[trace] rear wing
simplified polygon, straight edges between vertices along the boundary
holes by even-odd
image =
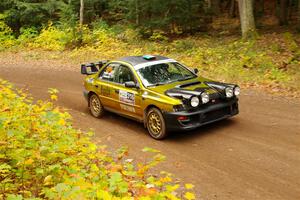
[[[81,74],[89,75],[97,73],[102,67],[103,66],[109,61],[107,60],[101,60],[103,61],[94,62],[96,63],[81,64]]]

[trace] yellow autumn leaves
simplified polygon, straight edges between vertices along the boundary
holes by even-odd
[[[146,162],[140,163],[128,158],[128,148],[123,147],[115,152],[109,152],[102,146],[97,145],[90,140],[91,133],[85,133],[73,128],[70,120],[71,116],[61,108],[54,105],[57,98],[58,89],[49,88],[50,100],[33,102],[26,93],[13,87],[10,83],[0,80],[0,181],[0,199],[58,199],[66,200],[71,199],[113,199],[134,200],[169,199],[174,200],[181,199],[194,200],[193,185],[189,184],[182,185],[175,181],[172,175],[166,172],[156,175],[149,172],[166,158],[157,150],[147,147],[142,150],[150,155],[145,158]]]

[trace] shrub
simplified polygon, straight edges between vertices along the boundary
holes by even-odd
[[[37,48],[40,48],[48,50],[64,50],[66,45],[72,41],[72,34],[71,30],[61,30],[55,27],[50,23],[47,27],[43,28],[40,34],[29,46]]]
[[[16,41],[15,42],[15,37],[13,36],[13,32],[11,28],[4,22],[5,16],[6,15],[0,14],[0,50],[6,49],[11,47],[15,45]]]
[[[122,148],[114,153],[108,152],[104,146],[98,146],[92,142],[90,137],[92,133],[85,133],[73,128],[70,121],[71,116],[60,108],[54,106],[53,101],[57,100],[57,89],[49,89],[51,101],[39,101],[34,105],[32,99],[20,90],[15,89],[7,81],[0,80],[0,199],[145,199],[179,199],[176,192],[180,186],[174,183],[170,174],[162,172],[160,176],[151,175],[149,171],[165,158],[159,151],[149,148],[144,148],[143,151],[153,153],[154,157],[146,162],[135,165],[132,160],[125,158],[128,152],[127,148]],[[187,199],[195,199],[193,193],[187,192],[183,195]],[[185,190],[192,189],[192,185],[186,183]]]
[[[191,39],[179,39],[181,40],[176,40],[173,42],[172,43],[173,47],[174,45],[175,50],[181,52],[181,51],[185,51],[193,49],[195,46],[195,41],[194,41]]]
[[[165,41],[168,41],[168,37],[166,37],[164,32],[159,30],[154,30],[154,31],[150,37],[149,38],[150,40],[155,41],[163,41],[161,42]]]
[[[24,28],[22,27],[20,30],[20,36],[18,38],[18,42],[21,44],[26,45],[34,41],[34,40],[38,35],[39,34],[38,30],[34,27]]]

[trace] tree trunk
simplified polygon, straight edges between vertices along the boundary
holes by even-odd
[[[253,4],[252,0],[240,0],[238,1],[239,5],[239,9],[240,19],[242,34],[243,38],[247,38],[251,37],[256,36],[256,30],[254,18],[253,9]]]
[[[135,0],[135,10],[136,14],[135,12],[136,16],[136,25],[139,25],[140,24],[139,9],[139,0]]]
[[[236,16],[236,0],[230,0],[230,4],[229,13],[230,17],[235,18]]]
[[[259,17],[264,15],[264,8],[265,10],[264,5],[264,0],[259,0],[256,5],[257,10],[256,15],[256,16],[260,16]]]
[[[288,23],[288,7],[289,1],[287,0],[280,0],[280,6],[279,19],[279,23],[281,26],[289,24]]]
[[[80,26],[82,26],[84,22],[84,0],[80,0]]]
[[[79,30],[79,36],[78,41],[79,45],[81,45],[83,41],[83,31],[84,15],[84,0],[80,0],[80,6],[79,21],[80,25]]]
[[[212,5],[210,4],[212,3],[211,0],[204,0],[204,4],[203,9],[202,7],[204,13],[203,17],[204,19],[203,18],[205,25],[206,25],[210,23],[212,23],[212,19],[211,8]],[[200,12],[202,12],[201,10]]]
[[[297,13],[297,21],[298,27],[298,31],[300,31],[300,0],[298,0]]]
[[[212,0],[206,0],[207,9],[210,10],[211,10],[212,6]]]
[[[211,2],[211,6],[213,14],[218,15],[220,14],[220,0],[212,0]]]

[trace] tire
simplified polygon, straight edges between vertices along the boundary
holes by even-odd
[[[167,131],[165,121],[162,114],[160,110],[156,108],[151,108],[147,113],[146,122],[146,126],[151,137],[158,140],[164,139],[167,135]]]
[[[104,109],[99,98],[96,94],[92,94],[89,98],[89,108],[92,115],[93,116],[97,118],[98,118],[102,117],[104,113]]]

